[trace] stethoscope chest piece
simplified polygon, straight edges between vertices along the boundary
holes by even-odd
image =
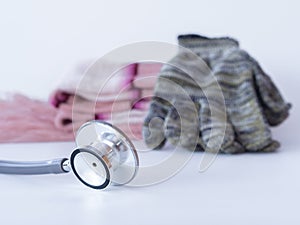
[[[91,188],[100,189],[106,188],[109,184],[122,185],[129,183],[135,176],[137,172],[139,164],[138,156],[135,147],[122,131],[112,125],[102,121],[91,121],[81,126],[76,135],[76,143],[77,147],[71,155],[70,162],[73,172],[80,181]]]

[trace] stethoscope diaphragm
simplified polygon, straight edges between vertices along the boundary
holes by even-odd
[[[137,172],[139,164],[138,156],[135,147],[122,131],[112,125],[102,121],[94,121],[84,124],[78,131],[76,137],[76,143],[78,147],[75,149],[71,155],[70,162],[73,172],[81,182],[90,187],[97,189],[102,189],[106,187],[111,183],[115,185],[123,185],[129,183],[135,176]]]

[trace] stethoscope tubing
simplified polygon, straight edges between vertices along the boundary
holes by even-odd
[[[70,172],[63,168],[63,164],[69,159],[65,158],[59,158],[61,159],[56,159],[41,161],[34,161],[28,162],[12,161],[0,160],[0,173],[3,174],[28,175],[32,175],[53,174],[58,174]]]

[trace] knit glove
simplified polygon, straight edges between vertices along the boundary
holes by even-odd
[[[279,143],[272,139],[269,125],[278,125],[287,118],[290,105],[286,103],[270,78],[264,72],[256,61],[244,51],[240,49],[237,41],[231,38],[208,38],[196,35],[182,35],[177,38],[180,46],[184,47],[186,51],[182,50],[166,65],[162,68],[155,87],[155,97],[153,97],[149,112],[144,122],[143,134],[146,144],[151,148],[161,148],[167,140],[176,145],[193,150],[202,149],[216,151],[219,145],[222,153],[238,153],[248,151],[273,151],[279,147]],[[218,98],[220,94],[216,85],[201,85],[209,77],[204,65],[198,62],[197,56],[203,59],[211,71],[221,90],[221,94],[224,100],[225,108],[223,108]],[[214,113],[214,120],[211,119]]]

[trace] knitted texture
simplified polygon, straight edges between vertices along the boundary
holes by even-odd
[[[217,139],[222,142],[220,151],[226,153],[239,153],[247,151],[255,152],[262,151],[268,152],[276,150],[279,146],[279,142],[273,140],[269,126],[278,125],[286,119],[291,105],[285,102],[280,93],[270,78],[262,69],[255,59],[239,47],[239,43],[231,38],[209,38],[197,35],[180,35],[178,39],[179,45],[191,51],[179,50],[178,54],[166,65],[162,69],[155,87],[155,97],[153,97],[149,112],[144,122],[143,134],[146,144],[152,148],[161,148],[168,139],[174,145],[178,144],[187,149],[206,149],[209,140],[213,137],[219,137],[223,136],[223,140]],[[217,101],[208,102],[205,92],[213,95],[216,89],[212,86],[195,85],[194,79],[204,80],[208,73],[202,72],[205,70],[199,61],[195,59],[195,55],[201,58],[207,65],[216,79],[224,97],[227,120],[216,120],[226,126],[225,133],[219,132],[211,134],[213,124],[211,120],[212,109],[220,111],[222,109]],[[178,68],[189,68],[193,75],[186,73]],[[182,88],[192,100],[179,93]]]

